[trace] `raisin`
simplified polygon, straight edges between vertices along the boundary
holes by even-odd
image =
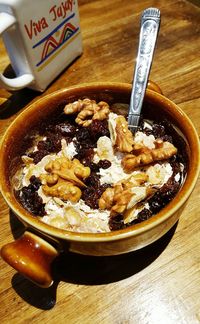
[[[153,124],[152,129],[152,134],[153,134],[155,138],[162,138],[165,134],[165,127],[163,125],[159,124]]]
[[[88,132],[89,131],[83,131],[83,134],[79,129],[79,131],[76,136],[76,148],[78,152],[82,151],[84,149],[94,148],[96,146],[96,142],[93,141]]]
[[[98,200],[100,197],[98,194],[97,190],[95,188],[89,187],[87,189],[83,191],[82,195],[81,199],[82,198],[89,207],[94,209],[98,209]]]
[[[100,160],[98,163],[98,167],[101,168],[106,169],[110,167],[111,166],[111,162],[109,160],[103,159],[105,160]]]
[[[38,150],[34,152],[29,153],[28,156],[32,158],[33,158],[33,162],[36,164],[45,156],[53,152],[59,152],[61,149],[61,139],[62,139],[61,135],[48,133],[48,138],[47,136],[46,140],[40,141],[38,142],[37,147]]]
[[[123,219],[123,215],[119,214],[114,217],[110,217],[109,222],[109,227],[111,231],[118,230],[125,228],[127,226],[124,223]]]
[[[73,157],[77,159],[86,166],[87,166],[91,167],[89,166],[93,163],[92,161],[94,156],[94,152],[93,148],[86,148],[80,149],[80,148],[79,146],[78,153]]]
[[[98,209],[99,207],[98,202],[101,196],[106,189],[107,188],[111,186],[109,185],[100,185],[100,184],[96,187],[87,187],[83,192],[81,197],[85,202],[88,206],[94,209]]]
[[[40,216],[44,216],[45,214],[45,204],[43,204],[42,199],[38,194],[37,191],[39,188],[41,184],[39,179],[34,176],[33,175],[30,179],[30,183],[31,182],[27,187],[23,187],[20,192],[19,190],[16,194],[18,198],[22,204],[24,208],[34,215]]]
[[[39,141],[37,145],[37,149],[40,151],[45,151],[50,152],[52,149],[52,142],[47,138],[46,140],[40,141]]]
[[[82,150],[82,154],[83,154],[85,159],[92,161],[92,160],[94,156],[94,152],[93,148],[86,148]]]
[[[79,142],[82,142],[88,139],[90,139],[90,134],[88,128],[84,127],[82,127],[79,129],[78,130],[76,134],[76,137]]]
[[[173,143],[173,141],[172,136],[168,135],[164,135],[162,138],[163,141],[167,141],[168,142]]]
[[[97,141],[99,137],[103,136],[107,136],[109,137],[110,135],[108,127],[108,123],[107,120],[99,121],[101,120],[94,120],[91,124],[89,128],[90,136],[91,136],[93,140]]]
[[[148,201],[149,202],[150,210],[153,214],[156,214],[157,213],[169,203],[174,197],[178,191],[179,187],[179,183],[175,182],[173,175],[168,181],[168,182],[161,187]]]
[[[140,212],[139,211],[137,218],[139,222],[145,221],[145,220],[149,219],[152,215],[152,213],[149,209],[145,208]]]
[[[33,175],[32,177],[31,175],[30,182],[31,184],[33,189],[36,190],[38,190],[41,185],[41,183],[40,179]]]
[[[170,160],[173,171],[173,176],[174,176],[179,173],[181,175],[182,172],[181,169],[180,163],[177,162],[177,156],[175,156],[170,159]]]
[[[58,134],[49,134],[46,141],[50,142],[49,143],[49,147],[48,151],[51,152],[59,152],[61,149],[61,141],[62,137]]]
[[[85,183],[88,187],[89,186],[93,188],[97,188],[100,187],[100,175],[96,174],[95,172],[91,172],[90,176],[86,179]]]
[[[38,150],[40,151],[36,151],[28,154],[29,157],[32,158],[33,158],[33,162],[36,164],[41,161],[43,157],[49,154],[49,152],[44,150]]]
[[[45,150],[49,152],[57,152],[61,150],[61,141],[62,137],[58,135],[50,134],[48,134],[48,136],[45,141],[40,141],[37,146],[38,150]]]
[[[83,160],[83,164],[89,167],[92,173],[93,172],[94,173],[95,172],[99,172],[99,168],[98,164],[97,164],[93,162],[90,162],[92,161],[85,159],[87,160]]]

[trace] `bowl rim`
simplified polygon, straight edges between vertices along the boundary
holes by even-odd
[[[162,94],[149,89],[147,89],[146,94],[150,99],[154,98],[160,102],[166,102],[169,106],[176,110],[180,118],[183,118],[187,123],[187,127],[189,127],[196,147],[195,155],[196,159],[196,163],[193,168],[192,176],[190,182],[186,179],[181,189],[170,203],[158,213],[147,220],[141,222],[126,228],[109,232],[97,233],[80,233],[54,227],[43,222],[26,211],[8,190],[9,186],[1,167],[0,170],[0,189],[4,198],[8,205],[22,222],[39,232],[49,235],[55,238],[79,242],[104,242],[120,240],[130,237],[136,237],[143,233],[145,233],[165,222],[169,218],[186,202],[193,190],[197,181],[200,169],[200,153],[198,136],[196,130],[188,116],[173,102]],[[16,122],[20,120],[30,113],[28,112],[34,110],[37,105],[49,99],[55,98],[61,94],[66,94],[81,89],[97,88],[117,90],[119,87],[125,91],[131,91],[131,84],[115,82],[92,82],[90,83],[85,83],[60,89],[45,95],[30,104],[14,119],[5,132],[1,141],[1,151],[4,144],[9,137]],[[3,155],[1,152],[0,157],[0,165],[2,165]]]

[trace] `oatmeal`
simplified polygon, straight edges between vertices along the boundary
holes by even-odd
[[[123,228],[144,221],[157,213],[174,198],[181,185],[186,171],[186,167],[182,153],[175,144],[179,136],[169,123],[156,124],[148,120],[142,120],[138,131],[134,134],[130,131],[125,117],[116,113],[116,104],[114,109],[105,102],[97,102],[88,98],[67,104],[64,108],[63,112],[55,121],[43,126],[41,130],[30,137],[31,146],[22,155],[22,165],[15,175],[14,180],[16,196],[24,208],[47,224],[60,228],[78,232],[106,232]]]

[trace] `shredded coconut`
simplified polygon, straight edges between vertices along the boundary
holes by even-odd
[[[135,133],[134,141],[135,143],[143,145],[149,148],[150,149],[154,149],[155,147],[155,143],[154,145],[155,139],[156,138],[152,135],[147,135],[144,133],[139,131]]]
[[[100,168],[99,172],[100,176],[100,183],[103,184],[107,183],[108,184],[112,184],[117,182],[130,176],[129,174],[125,173],[121,165],[121,159],[119,159],[115,156],[113,160],[112,158],[112,165],[108,168],[106,169]]]
[[[45,207],[46,215],[41,218],[42,221],[50,225],[60,228],[72,230],[76,230],[78,232],[102,232],[109,231],[108,223],[109,215],[109,211],[101,211],[97,209],[92,209],[84,203],[84,201],[80,199],[78,203],[74,204],[69,201],[65,202],[57,198],[52,198],[46,203]]]
[[[63,139],[61,140],[62,150],[61,149],[62,154],[64,154],[67,158],[72,159],[77,153],[76,148],[73,141],[72,141],[68,144],[67,144],[65,139]]]

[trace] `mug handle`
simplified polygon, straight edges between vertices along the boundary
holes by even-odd
[[[29,73],[26,73],[14,78],[9,78],[5,77],[1,72],[0,75],[0,86],[1,86],[9,90],[17,90],[25,87],[29,85],[34,79],[33,75]],[[10,27],[16,23],[16,20],[14,16],[5,12],[1,12],[0,15],[0,36],[4,32]]]
[[[1,249],[1,256],[5,262],[6,262],[12,267],[27,278],[36,284],[41,287],[46,288],[50,287],[53,283],[52,267],[52,263],[57,256],[61,253],[51,244],[42,238],[31,232],[26,231],[21,237],[14,241],[5,245]]]

